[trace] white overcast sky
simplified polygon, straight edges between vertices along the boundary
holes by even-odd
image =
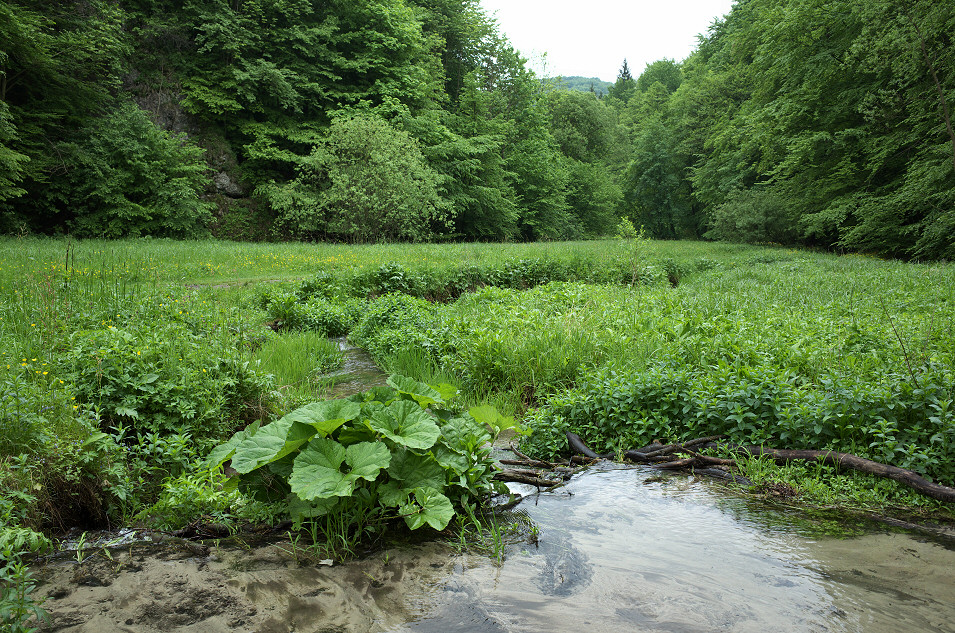
[[[531,59],[531,66],[538,74],[595,77],[608,81],[615,79],[625,57],[635,79],[648,63],[665,57],[681,61],[696,47],[696,35],[705,32],[716,17],[721,17],[730,11],[732,0],[636,0],[630,1],[594,0],[480,0],[481,5],[489,14],[496,15],[501,30],[524,57]],[[542,53],[546,53],[546,66],[540,63]]]

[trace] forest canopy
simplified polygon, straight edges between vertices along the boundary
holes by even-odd
[[[577,77],[564,82],[538,78],[475,0],[24,0],[0,1],[0,232],[83,236],[335,240],[524,240],[586,238],[610,234],[623,216],[655,237],[784,243],[924,259],[955,258],[955,134],[951,122],[955,98],[955,6],[925,0],[738,0],[725,18],[715,22],[686,60],[661,59],[638,70],[624,64],[612,86]]]

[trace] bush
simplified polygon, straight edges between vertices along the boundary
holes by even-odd
[[[435,306],[421,299],[401,294],[387,294],[369,305],[363,318],[349,335],[349,340],[355,344],[364,348],[375,357],[379,359],[394,353],[397,349],[404,349],[410,347],[429,348],[433,345],[427,335],[435,316]]]
[[[446,528],[458,510],[472,514],[477,505],[502,486],[493,482],[494,466],[489,447],[497,433],[514,424],[489,407],[473,408],[469,414],[455,414],[445,406],[456,390],[445,385],[435,388],[395,374],[388,379],[389,387],[350,398],[309,404],[268,425],[252,425],[215,449],[207,460],[214,471],[230,459],[234,485],[247,494],[282,506],[298,527],[310,525],[315,535],[320,530],[338,555],[348,555],[365,536],[380,533],[388,522],[400,518],[412,530],[427,526],[439,531]]]
[[[124,330],[111,325],[99,330],[80,330],[73,335],[70,348],[65,357],[68,379],[75,387],[77,401],[97,408],[103,430],[123,426],[134,434],[189,432],[196,441],[220,437],[241,422],[257,415],[270,385],[267,380],[257,375],[247,361],[241,359],[234,348],[219,347],[204,333],[192,331],[184,321],[169,321],[161,324],[128,325]]]
[[[437,229],[445,230],[451,226],[450,206],[439,194],[440,176],[429,167],[416,142],[405,132],[396,129],[383,119],[374,115],[361,114],[334,119],[325,139],[300,163],[296,180],[287,184],[268,184],[257,189],[277,213],[276,225],[294,236],[326,238],[356,242],[387,240],[423,241],[429,239]]]
[[[706,234],[707,238],[742,243],[770,243],[791,244],[797,236],[795,219],[793,217],[792,206],[784,198],[770,190],[762,189],[752,189],[736,192],[715,211],[711,228]]]
[[[212,206],[199,197],[208,181],[207,167],[203,160],[203,150],[188,142],[184,136],[175,136],[158,128],[141,109],[128,102],[114,112],[98,120],[89,131],[88,140],[77,150],[76,167],[65,180],[69,188],[60,195],[68,203],[72,216],[70,224],[76,236],[108,238],[146,236],[194,239],[207,236]]]
[[[680,440],[725,433],[731,442],[743,444],[766,444],[795,449],[830,449],[850,452],[914,471],[950,484],[955,482],[955,466],[948,457],[955,448],[955,395],[950,378],[942,368],[927,368],[916,387],[908,376],[888,375],[881,384],[861,384],[845,376],[829,376],[812,385],[788,370],[754,367],[712,367],[691,369],[662,363],[640,374],[602,369],[577,388],[553,397],[528,420],[533,432],[523,447],[527,452],[549,459],[567,451],[565,430],[576,432],[597,452],[616,452],[645,445],[658,438]]]

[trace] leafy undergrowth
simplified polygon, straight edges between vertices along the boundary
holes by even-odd
[[[344,433],[393,403],[362,404],[362,414],[296,448],[297,454],[319,452],[347,476],[368,442],[389,447],[390,459],[372,479],[355,478],[349,495],[316,496],[289,507],[294,456],[271,461],[229,480],[203,466],[207,453],[232,433],[258,421],[243,437],[249,441],[311,398],[315,375],[332,367],[336,354],[321,337],[346,335],[391,372],[456,385],[468,406],[493,402],[504,414],[523,414],[534,428],[525,447],[542,455],[562,452],[563,430],[575,430],[601,450],[627,448],[653,438],[679,439],[720,430],[740,441],[843,450],[913,469],[952,484],[955,335],[955,269],[945,264],[922,265],[723,244],[649,242],[636,235],[627,240],[565,244],[348,247],[344,245],[245,245],[147,240],[120,242],[0,241],[0,339],[5,349],[0,368],[0,537],[13,544],[5,573],[17,577],[17,557],[64,527],[94,528],[165,517],[170,527],[204,516],[233,525],[297,516],[319,542],[323,531],[349,545],[366,524],[374,530],[409,517],[439,525],[441,494],[461,517],[469,515],[460,484],[411,487],[391,471],[402,453],[443,450],[440,438],[425,451]],[[781,479],[806,499],[840,503],[866,488],[876,491],[859,505],[897,504],[926,508],[909,493],[844,474],[816,476],[795,470]],[[240,278],[299,279],[293,282],[199,289],[195,283]],[[284,500],[263,502],[254,482],[267,479]],[[29,592],[9,600],[29,610]],[[286,468],[285,480],[271,471]]]
[[[275,519],[291,518],[294,532],[306,531],[314,537],[310,547],[321,550],[323,559],[352,556],[359,544],[381,536],[389,524],[401,519],[410,530],[426,527],[443,531],[458,513],[472,518],[490,495],[507,491],[492,479],[495,471],[489,445],[502,430],[513,427],[513,420],[499,415],[492,407],[479,407],[459,415],[446,406],[457,390],[449,385],[430,386],[395,374],[388,379],[389,388],[378,388],[351,398],[311,403],[267,424],[249,426],[212,451],[205,465],[214,473],[227,464],[230,475],[222,487],[223,500],[235,502],[248,498],[271,506]],[[166,527],[178,527],[169,523],[169,496],[181,494],[175,482],[151,512]]]

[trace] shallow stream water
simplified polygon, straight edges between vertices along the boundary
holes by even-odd
[[[558,492],[526,499],[520,506],[539,528],[537,543],[514,547],[501,567],[471,559],[462,561],[439,589],[420,594],[420,619],[388,630],[393,631],[546,632],[559,631],[641,631],[680,632],[851,631],[868,632],[955,631],[955,540],[926,538],[887,530],[875,524],[847,526],[833,519],[799,517],[721,493],[713,485],[677,475],[661,477],[649,468],[621,468],[608,464],[584,473]]]
[[[574,477],[568,485],[551,493],[528,495],[517,508],[524,523],[535,527],[507,548],[504,563],[435,543],[392,547],[359,561],[328,567],[305,563],[284,544],[248,548],[160,545],[115,547],[108,556],[91,551],[83,563],[55,559],[34,569],[53,619],[45,631],[154,631],[471,632],[654,631],[671,633],[775,631],[897,632],[955,632],[955,539],[890,531],[876,524],[847,525],[833,518],[812,518],[734,496],[713,483],[641,467],[625,468],[606,463]]]
[[[386,385],[387,375],[378,366],[368,352],[349,343],[345,337],[330,339],[337,344],[343,355],[343,365],[336,370],[322,377],[333,382],[326,395],[327,399],[343,398],[358,393],[366,391],[374,387]]]

